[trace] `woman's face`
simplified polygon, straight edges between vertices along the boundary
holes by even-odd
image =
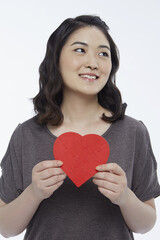
[[[91,26],[87,27],[81,28],[72,33],[66,43],[63,47],[61,52],[59,64],[62,77],[63,78],[64,88],[63,90],[72,91],[79,93],[90,95],[97,95],[105,85],[107,82],[111,71],[112,65],[111,59],[110,46],[108,41],[102,31],[95,27]]]

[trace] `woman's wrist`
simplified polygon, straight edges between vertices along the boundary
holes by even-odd
[[[42,199],[38,198],[37,197],[34,191],[32,183],[24,190],[27,191],[28,197],[30,201],[34,203],[39,205],[42,201]]]

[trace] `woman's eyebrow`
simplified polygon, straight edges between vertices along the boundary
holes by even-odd
[[[77,41],[75,43],[74,41],[71,45],[71,46],[77,44],[82,44],[80,45],[88,46],[88,44],[83,42]]]
[[[110,52],[110,47],[106,45],[101,45],[97,48],[107,48]]]
[[[87,43],[79,41],[75,41],[77,42],[73,42],[71,45],[71,46],[74,45],[78,44],[86,46],[89,46]],[[98,48],[108,48],[106,49],[110,50],[110,47],[106,45],[99,45]]]

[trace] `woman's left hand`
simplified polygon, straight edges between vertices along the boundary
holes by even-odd
[[[127,200],[127,195],[128,191],[126,174],[125,173],[120,166],[115,163],[107,163],[109,164],[105,164],[97,166],[96,169],[98,172],[94,175],[93,180],[93,182],[97,185],[100,192],[105,196],[110,199],[112,203],[119,205],[119,206],[125,204],[126,198]]]

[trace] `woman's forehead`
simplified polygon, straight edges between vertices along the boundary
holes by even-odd
[[[74,31],[69,37],[67,41],[67,43],[72,44],[72,42],[81,41],[88,43],[89,42],[100,44],[108,44],[109,46],[109,42],[107,38],[103,32],[98,27],[92,26],[85,26],[87,27],[82,27]]]

